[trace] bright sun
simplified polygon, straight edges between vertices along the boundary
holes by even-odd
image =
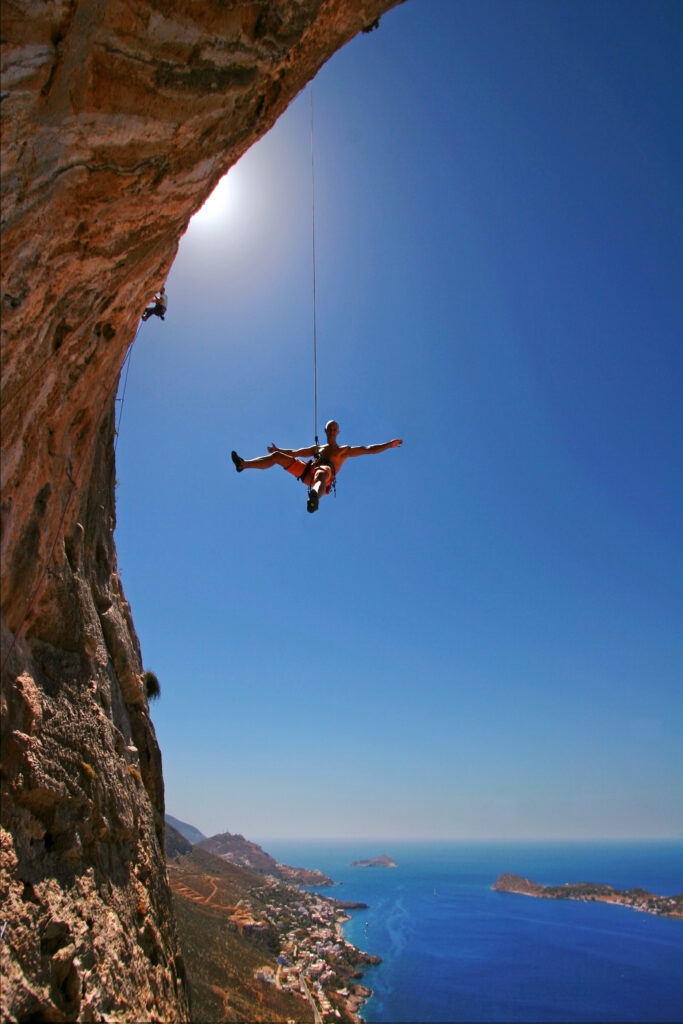
[[[198,212],[193,217],[189,225],[190,229],[196,228],[202,231],[218,229],[224,227],[227,219],[234,211],[238,204],[239,187],[234,167],[219,182]]]

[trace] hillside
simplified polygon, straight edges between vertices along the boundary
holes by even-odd
[[[196,845],[229,862],[264,875],[270,875],[292,884],[318,887],[334,885],[333,881],[319,870],[293,867],[279,863],[257,844],[246,839],[242,835],[226,832],[203,840]]]
[[[168,825],[166,846],[169,877],[190,994],[192,1019],[196,1021],[314,1021],[313,1004],[322,1015],[333,1014],[336,1020],[355,1022],[357,1009],[371,991],[358,983],[359,969],[379,961],[344,942],[340,926],[347,915],[335,901],[299,890],[289,884],[239,866],[189,842]]]
[[[167,813],[165,815],[165,821],[169,824],[192,844],[198,843],[207,838],[201,831],[194,826],[182,821]]]
[[[181,946],[186,967],[192,1019],[198,1021],[239,1020],[285,1022],[292,1019],[302,1021],[313,1021],[312,1009],[302,997],[264,985],[255,979],[255,972],[266,963],[275,969],[279,946],[277,936],[271,926],[262,924],[264,909],[255,890],[263,883],[260,877],[189,844],[171,826],[167,826],[168,870]]]

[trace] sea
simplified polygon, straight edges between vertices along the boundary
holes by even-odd
[[[398,1024],[408,1022],[683,1022],[683,920],[660,917],[611,904],[548,900],[492,891],[491,887],[500,873],[512,872],[547,886],[577,881],[608,884],[620,889],[641,887],[661,896],[683,892],[683,842],[384,842],[302,842],[263,840],[264,849],[285,864],[320,869],[335,880],[337,887],[317,890],[341,900],[367,902],[368,909],[354,910],[343,930],[348,941],[383,960],[379,966],[366,969],[363,981],[374,993],[361,1012],[368,1024]],[[351,867],[352,860],[373,858],[385,853],[397,863],[395,868]]]

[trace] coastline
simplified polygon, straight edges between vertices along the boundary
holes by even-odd
[[[338,922],[349,942],[382,957],[382,967],[358,980],[372,990],[372,997],[356,1011],[361,1020],[388,1023],[422,1020],[428,1006],[433,1019],[450,1020],[456,995],[465,1019],[509,1020],[511,990],[525,1003],[519,1018],[567,1020],[575,997],[567,982],[568,970],[586,979],[580,996],[586,1019],[600,1019],[600,1007],[613,1004],[615,1020],[647,1020],[655,1008],[658,1020],[677,1020],[683,984],[680,973],[683,928],[652,914],[629,914],[597,905],[593,908],[506,900],[490,890],[493,882],[508,866],[529,878],[549,882],[585,878],[609,881],[622,891],[639,884],[653,893],[677,892],[680,887],[683,843],[414,843],[392,849],[401,871],[361,871],[350,866],[354,851],[349,842],[292,845],[298,863],[315,863],[338,883],[334,889],[321,890],[327,897],[366,900],[369,910],[346,910]],[[618,987],[604,967],[604,957],[613,958],[624,978]],[[434,971],[433,951],[450,963],[449,971]],[[662,972],[663,985],[654,989],[651,983],[652,972]],[[521,964],[518,950],[529,951]],[[540,977],[545,983],[541,992],[537,984]],[[469,935],[477,937],[474,950]],[[340,1011],[349,1019],[340,999]]]
[[[364,1019],[360,1013],[361,1008],[373,996],[373,989],[354,981],[346,986],[345,1007],[347,1012],[355,1024],[365,1024]],[[344,924],[352,919],[352,915],[348,914],[345,907],[340,906],[335,921],[335,933],[338,942],[346,948],[354,951],[356,957],[360,959],[361,963],[370,966],[375,966],[381,963],[381,958],[364,951],[350,942],[344,934]],[[358,903],[352,905],[352,909],[360,909],[367,908],[367,904]],[[353,977],[363,977],[362,972],[357,972]]]

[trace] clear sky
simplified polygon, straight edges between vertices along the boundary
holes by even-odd
[[[167,811],[210,834],[228,829],[263,842],[269,837],[554,838],[683,836],[683,61],[683,3],[652,1],[411,0],[382,18],[379,30],[356,38],[322,69],[314,84],[319,433],[329,417],[340,422],[340,443],[363,444],[403,437],[403,448],[346,463],[333,496],[308,515],[305,488],[282,470],[235,473],[229,450],[256,457],[271,442],[294,448],[313,443],[310,91],[303,91],[266,138],[245,155],[186,233],[167,283],[169,314],[141,326],[131,357],[117,449],[119,566],[142,645],[144,664],[159,676],[163,695],[151,708],[163,754]]]

